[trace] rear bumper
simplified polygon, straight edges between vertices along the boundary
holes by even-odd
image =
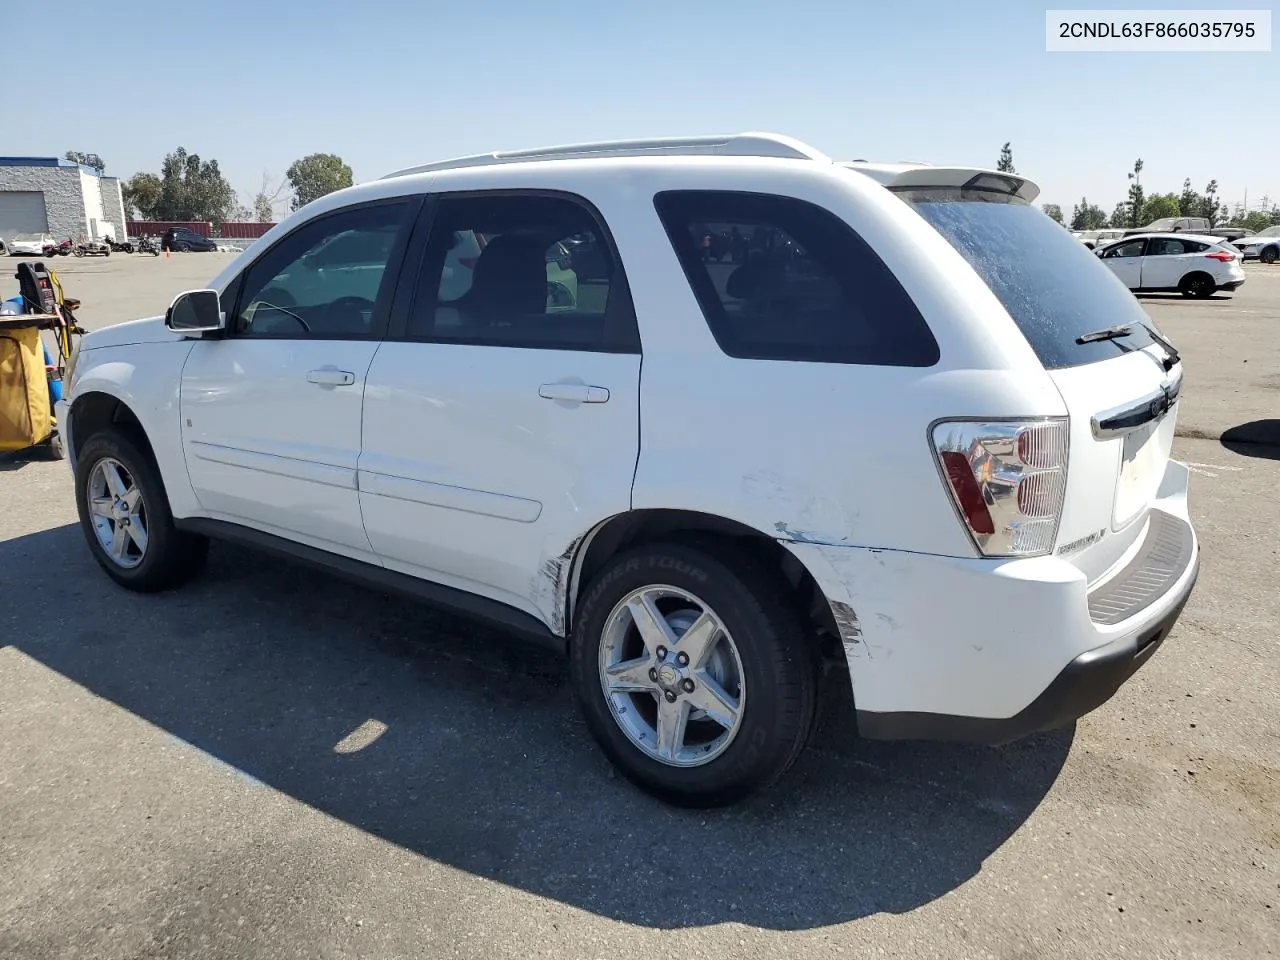
[[[1091,588],[1081,570],[1057,556],[1008,561],[966,559],[795,543],[784,544],[807,565],[829,600],[844,642],[861,735],[879,739],[931,739],[1001,744],[1038,731],[1064,726],[1106,702],[1157,651],[1178,619],[1199,575],[1199,547],[1186,510],[1188,468],[1172,460],[1148,516],[1146,531],[1125,566]]]
[[[1219,284],[1218,289],[1226,291],[1233,291],[1242,286],[1246,282],[1244,278],[1236,280],[1231,280],[1227,282]]]
[[[915,712],[881,713],[857,711],[859,734],[872,739],[915,739],[955,741],[999,745],[1039,732],[1064,727],[1104,704],[1151,658],[1176,623],[1199,575],[1198,549],[1190,573],[1174,606],[1155,623],[1073,658],[1030,704],[1014,716],[1006,718],[967,717]]]

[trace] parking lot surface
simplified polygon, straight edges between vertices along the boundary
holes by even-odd
[[[1234,298],[1142,298],[1188,365],[1175,454],[1193,467],[1192,510],[1203,545],[1203,574],[1180,623],[1154,659],[1110,702],[1071,728],[998,749],[856,742],[847,701],[832,704],[812,748],[780,788],[731,810],[696,814],[662,806],[617,779],[581,724],[557,660],[431,610],[230,546],[214,546],[208,573],[181,592],[142,598],[115,587],[94,565],[78,531],[67,465],[18,456],[0,463],[0,881],[0,957],[44,958],[613,957],[1267,957],[1280,953],[1280,501],[1280,268],[1248,264],[1248,282]],[[55,264],[89,328],[161,312],[177,291],[203,285],[230,257],[190,253],[161,259],[120,256]]]

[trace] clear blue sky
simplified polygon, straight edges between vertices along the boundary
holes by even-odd
[[[1127,190],[1126,171],[1142,156],[1147,191],[1177,191],[1187,175],[1199,189],[1216,177],[1223,201],[1280,199],[1280,54],[1046,54],[1043,10],[1065,2],[902,0],[877,4],[832,0],[536,0],[365,0],[117,1],[90,7],[49,7],[39,18],[58,48],[35,73],[53,81],[27,91],[29,102],[48,107],[42,121],[5,111],[5,153],[45,155],[76,149],[100,153],[114,175],[157,169],[164,154],[179,145],[218,162],[244,201],[258,189],[264,170],[279,179],[291,161],[310,152],[337,152],[353,167],[357,183],[410,164],[472,152],[602,138],[771,130],[795,135],[837,157],[995,165],[1001,143],[1011,140],[1017,169],[1041,183],[1043,200],[1070,208],[1083,194],[1109,211]],[[1266,3],[1163,2],[1158,8],[1266,8]],[[1152,4],[1093,1],[1075,6],[1123,9]]]

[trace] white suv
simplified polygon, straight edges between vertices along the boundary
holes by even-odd
[[[562,651],[588,724],[611,759],[634,781],[671,802],[723,805],[777,779],[799,755],[814,724],[823,658],[847,670],[863,736],[1002,742],[1070,722],[1106,701],[1167,636],[1195,582],[1199,548],[1187,515],[1188,470],[1170,458],[1182,364],[1127,290],[1088,250],[1030,204],[1038,189],[1024,178],[984,170],[836,162],[794,139],[759,135],[613,143],[471,157],[417,168],[323,197],[276,226],[205,289],[178,296],[165,316],[98,330],[84,338],[60,408],[83,528],[92,554],[118,583],[143,592],[176,586],[199,570],[210,536],[258,545],[499,623]],[[594,252],[570,310],[549,302],[547,252],[555,244]],[[441,296],[444,267],[462,232],[485,236],[465,294]],[[308,256],[342,235],[349,262]]]

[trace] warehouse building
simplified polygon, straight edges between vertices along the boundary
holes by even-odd
[[[121,187],[118,178],[99,175],[91,169],[72,162],[51,157],[0,157],[0,238],[11,238],[16,236],[50,234],[56,239],[87,237],[100,239],[109,235],[122,240],[126,237],[124,208]]]

